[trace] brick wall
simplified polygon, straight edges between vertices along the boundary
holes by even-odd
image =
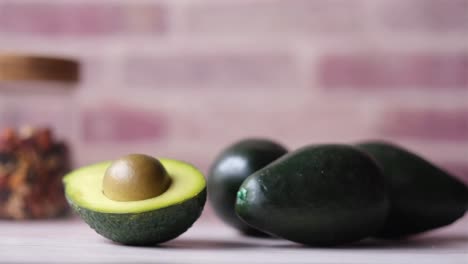
[[[468,183],[468,0],[247,0],[243,1],[225,0],[172,0],[158,1],[142,0],[62,1],[0,0],[0,50],[65,55],[79,58],[83,64],[83,81],[65,110],[69,119],[55,113],[47,116],[59,127],[63,121],[71,128],[63,135],[74,144],[77,165],[116,157],[127,152],[143,152],[186,159],[206,170],[216,154],[234,140],[249,136],[273,137],[293,149],[305,144],[321,142],[353,142],[370,138],[390,139],[404,145],[452,171]],[[29,106],[18,110],[23,116],[38,115],[38,110],[57,106],[32,99]]]

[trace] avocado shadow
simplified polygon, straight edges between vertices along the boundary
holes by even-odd
[[[436,236],[421,237],[417,236],[404,239],[393,240],[375,239],[368,239],[347,245],[335,247],[337,249],[349,249],[356,250],[363,249],[390,249],[388,250],[397,249],[416,249],[439,248],[448,248],[455,244],[464,243],[468,243],[468,234],[454,234],[446,235],[440,234]]]
[[[225,249],[247,249],[275,247],[275,245],[266,245],[260,242],[262,240],[253,238],[251,241],[234,241],[230,240],[208,239],[199,239],[183,238],[179,238],[166,242],[159,244],[143,245],[139,245],[123,244],[116,242],[103,238],[102,241],[107,244],[119,246],[139,248],[156,248],[172,250],[188,249],[195,250],[202,250]],[[285,248],[292,248],[305,247],[302,245],[293,243],[285,240],[280,240],[284,242],[280,245]]]
[[[453,244],[468,243],[468,234],[456,234],[446,235],[440,234],[436,236],[419,237],[417,236],[411,238],[396,240],[384,240],[372,238],[349,244],[344,245],[323,247],[317,246],[310,246],[279,239],[275,243],[269,244],[262,243],[261,240],[254,239],[246,242],[226,240],[208,239],[199,239],[179,238],[161,244],[149,245],[124,245],[108,240],[104,240],[106,243],[114,245],[141,248],[157,248],[171,250],[185,250],[189,249],[193,250],[246,249],[271,248],[294,249],[312,249],[335,250],[384,250],[407,249],[449,248],[453,247]]]
[[[382,239],[370,238],[349,244],[334,246],[322,246],[304,245],[297,243],[271,245],[267,247],[275,248],[296,248],[313,249],[336,250],[383,250],[406,249],[417,249],[440,248],[451,248],[455,244],[468,243],[468,234],[451,234],[449,235],[439,234],[436,236],[417,236],[404,239],[386,240]]]
[[[176,239],[169,242],[158,245],[156,247],[168,249],[198,249],[202,250],[219,249],[232,249],[249,248],[253,248],[258,246],[258,244],[246,242],[233,241],[225,240],[218,240],[196,239],[189,239],[179,238],[181,239]]]
[[[181,249],[205,250],[216,249],[229,249],[252,248],[258,245],[253,243],[249,243],[224,240],[215,240],[193,239],[182,239],[177,239],[166,242],[160,244],[140,245],[123,244],[116,242],[108,240],[104,240],[104,243],[114,245],[127,247],[142,248],[151,248],[172,249],[176,250]]]

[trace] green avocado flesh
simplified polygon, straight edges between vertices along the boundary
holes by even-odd
[[[267,233],[299,243],[316,246],[333,246],[356,241],[375,234],[383,224],[387,215],[388,205],[385,183],[378,166],[368,155],[351,146],[339,145],[318,145],[305,147],[285,155],[247,178],[241,186],[237,195],[236,206],[236,212],[240,218],[250,225]]]
[[[203,209],[206,198],[206,182],[201,172],[191,165],[180,161],[169,159],[159,159],[171,179],[171,184],[165,192],[156,197],[138,201],[117,201],[109,199],[103,194],[102,185],[104,175],[111,162],[105,162],[81,168],[72,172],[64,177],[65,193],[70,204],[87,224],[100,234],[107,238],[119,243],[135,245],[156,244],[171,240],[186,231],[199,217]]]
[[[398,238],[426,231],[450,224],[463,216],[468,207],[468,188],[461,182],[446,172],[426,160],[398,146],[384,142],[374,142],[359,143],[358,147],[372,156],[382,168],[384,177],[389,185],[390,211],[385,224],[377,236],[383,238]]]

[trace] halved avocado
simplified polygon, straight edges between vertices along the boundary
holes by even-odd
[[[74,171],[64,177],[65,194],[69,203],[86,223],[98,233],[107,238],[116,242],[131,245],[144,245],[161,243],[173,239],[185,232],[199,217],[203,209],[206,199],[206,182],[201,172],[193,166],[182,161],[160,158],[159,160],[166,170],[171,180],[170,186],[160,195],[149,199],[134,201],[116,201],[108,198],[102,191],[103,180],[105,173],[111,162],[104,162],[84,167]]]

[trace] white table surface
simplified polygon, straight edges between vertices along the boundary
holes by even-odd
[[[356,244],[337,248],[310,248],[279,239],[263,239],[243,237],[231,229],[217,222],[199,221],[188,231],[177,239],[159,246],[149,247],[134,247],[115,244],[98,235],[79,219],[23,222],[0,221],[0,263],[205,263],[231,263],[236,264],[259,263],[373,263],[382,263],[395,264],[400,263],[419,264],[423,263],[446,264],[453,263],[468,264],[468,214],[465,217],[452,225],[414,238],[410,240],[397,242],[367,240]]]

